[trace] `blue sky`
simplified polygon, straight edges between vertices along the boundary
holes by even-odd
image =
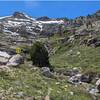
[[[100,10],[100,2],[98,1],[0,1],[0,16],[4,16],[11,15],[13,12],[18,11],[26,13],[31,16],[35,17],[46,16],[53,18],[63,17],[74,18],[78,16],[91,14],[98,10]]]

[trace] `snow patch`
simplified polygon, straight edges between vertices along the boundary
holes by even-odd
[[[56,20],[54,21],[36,21],[36,23],[45,24],[63,24],[65,22],[62,20],[58,21]]]
[[[3,16],[5,17],[0,17],[0,19],[2,19],[7,18],[12,16]]]

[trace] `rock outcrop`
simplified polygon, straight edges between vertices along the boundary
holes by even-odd
[[[98,90],[99,93],[100,91],[100,79],[98,79],[96,83],[96,86]]]
[[[24,63],[24,59],[21,55],[17,54],[17,55],[12,56],[9,60],[7,64],[7,66],[13,66],[14,67],[19,65],[23,63]]]
[[[42,69],[41,70],[43,75],[49,78],[54,78],[54,74],[50,71],[49,67],[42,67]]]
[[[8,61],[11,56],[6,52],[0,51],[0,65],[6,65]]]
[[[63,24],[65,22],[62,20],[50,19],[47,17],[43,17],[35,19],[37,18],[33,18],[29,16],[28,15],[21,12],[14,12],[14,14],[10,16],[5,17],[1,17],[0,20],[0,31],[2,31],[9,34],[14,35],[21,35],[26,36],[30,35],[34,37],[34,36],[41,35],[47,35],[52,34],[56,32],[56,29],[54,29],[59,27],[59,24]],[[49,31],[52,30],[54,31]],[[49,30],[47,29],[51,29]]]

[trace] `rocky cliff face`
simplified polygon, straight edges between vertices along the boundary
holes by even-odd
[[[3,50],[4,50],[6,46],[6,50],[8,50],[7,48],[11,47],[12,48],[11,46],[15,46],[17,44],[30,44],[35,40],[33,39],[37,37],[35,36],[47,36],[52,35],[57,33],[58,34],[62,35],[64,33],[70,33],[67,38],[88,35],[93,36],[92,39],[87,40],[83,40],[83,39],[79,42],[82,44],[86,42],[87,44],[91,45],[91,43],[94,44],[94,40],[96,39],[96,45],[100,45],[100,39],[98,39],[98,35],[97,34],[100,34],[100,11],[97,11],[97,12],[91,15],[85,16],[81,16],[74,19],[59,18],[55,19],[51,19],[47,17],[46,16],[37,18],[33,18],[25,14],[20,12],[16,12],[11,15],[11,16],[0,17],[0,45],[1,45]],[[95,37],[94,34],[96,34],[97,35]]]
[[[81,32],[85,29],[87,29],[88,25],[88,24],[92,24],[93,27],[97,27],[94,29],[98,30],[99,29],[98,25],[99,26],[100,15],[100,11],[97,11],[97,12],[91,15],[83,16],[78,17],[74,19],[70,19],[64,20],[67,18],[61,18],[53,19],[49,18],[46,16],[37,18],[33,18],[23,13],[19,12],[15,12],[10,16],[0,17],[0,32],[7,33],[9,35],[13,35],[28,36],[45,35],[53,34],[58,33],[60,32],[60,28],[58,27],[62,26],[63,27],[62,30],[65,28],[76,28],[77,30],[76,32],[79,33],[78,29],[79,30],[82,30],[82,31],[79,32],[82,33],[83,35],[83,32]]]
[[[23,13],[17,12],[16,11],[13,15],[4,17],[0,17],[0,31],[6,33],[10,34],[11,35],[29,35],[33,36],[38,35],[41,33],[42,35],[43,31],[44,33],[49,33],[47,30],[49,29],[47,27],[49,27],[50,27],[52,31],[52,27],[51,26],[62,24],[64,23],[63,20],[58,20],[60,21],[56,20],[53,20],[49,18],[45,17],[38,18],[36,19],[29,16]],[[52,33],[56,32],[54,31],[50,32]],[[47,32],[44,32],[45,31],[43,30],[47,31]],[[45,26],[45,25],[48,26],[46,27]],[[54,27],[53,28],[54,30]]]

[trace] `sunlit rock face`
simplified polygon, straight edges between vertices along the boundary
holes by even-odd
[[[46,34],[51,33],[53,33],[51,34],[55,33],[55,29],[54,31],[49,31],[51,30],[54,30],[52,29],[59,27],[56,25],[62,24],[65,22],[62,20],[51,19],[47,17],[43,17],[37,18],[36,19],[31,17],[28,15],[24,13],[20,12],[15,12],[10,16],[0,17],[0,27],[1,25],[0,30],[1,30],[5,33],[9,33],[8,35],[10,34],[15,35],[19,35],[17,34],[22,35],[23,35],[27,36],[25,35],[29,36],[27,35],[35,36],[41,34],[45,35]],[[48,27],[47,29],[48,26],[49,28],[49,29],[48,31]],[[47,26],[46,28],[45,26],[45,25]],[[46,33],[44,34],[42,33]],[[54,27],[51,27],[52,26]]]

